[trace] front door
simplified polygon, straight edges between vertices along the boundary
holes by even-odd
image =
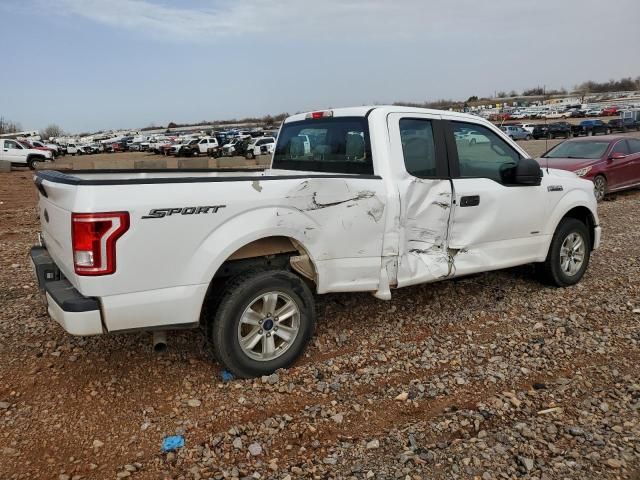
[[[493,129],[484,125],[453,120],[447,123],[448,137],[454,139],[450,157],[453,180],[453,193],[454,203],[449,232],[449,250],[453,271],[451,276],[456,276],[524,264],[542,256],[549,240],[541,233],[547,209],[547,187],[543,184],[539,186],[513,185],[513,169],[523,155]],[[475,142],[470,142],[468,138],[476,138]]]
[[[26,154],[23,147],[15,140],[4,140],[3,150],[2,148],[3,159],[9,161],[13,163],[26,163]]]
[[[383,256],[393,255],[397,258],[396,275],[390,275],[392,283],[396,283],[398,287],[438,280],[451,274],[447,245],[448,226],[451,212],[451,182],[449,177],[444,135],[439,115],[407,113],[395,113],[388,116],[388,125],[391,142],[391,157],[398,160],[397,165],[404,165],[404,170],[398,181],[400,204],[395,227],[397,237],[388,242],[386,238]]]

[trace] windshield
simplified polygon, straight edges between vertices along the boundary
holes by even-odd
[[[577,141],[573,142],[564,142],[553,148],[542,157],[545,158],[566,158],[589,159],[596,159],[601,158],[609,146],[609,142],[605,141]]]
[[[363,117],[338,117],[334,118],[311,119],[283,124],[277,143],[273,159],[273,168],[296,170],[338,173],[373,174],[373,165],[372,161],[367,120]]]

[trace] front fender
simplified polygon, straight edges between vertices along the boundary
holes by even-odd
[[[302,244],[314,265],[317,255],[307,236],[308,229],[315,229],[319,226],[312,218],[295,208],[283,207],[265,207],[244,212],[229,219],[224,224],[220,225],[200,244],[187,267],[187,271],[195,272],[194,277],[197,283],[208,283],[226,260],[240,248],[252,242],[266,237],[279,236],[291,238]]]
[[[548,251],[553,235],[562,219],[566,216],[568,212],[577,207],[585,207],[590,211],[594,221],[594,226],[599,226],[599,220],[597,214],[597,203],[592,192],[584,189],[574,189],[567,192],[555,205],[551,210],[544,228],[543,232],[548,235],[549,242],[545,251]],[[583,179],[578,181],[584,182]]]

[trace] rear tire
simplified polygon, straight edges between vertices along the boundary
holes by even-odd
[[[552,239],[547,258],[540,268],[544,280],[557,287],[565,287],[577,284],[582,278],[588,266],[591,250],[590,236],[587,226],[582,222],[574,218],[564,218],[558,226]]]
[[[247,378],[270,374],[279,369],[289,367],[299,356],[305,348],[314,332],[316,320],[314,298],[309,288],[301,278],[291,272],[283,270],[250,270],[228,281],[218,300],[215,312],[205,313],[205,321],[209,339],[216,357],[221,364],[239,378]]]

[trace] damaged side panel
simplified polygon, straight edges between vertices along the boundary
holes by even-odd
[[[448,230],[452,207],[452,197],[451,184],[449,180],[433,180],[412,178],[408,183],[401,197],[401,208],[400,243],[397,282],[398,287],[437,280],[451,275],[454,267],[455,255],[451,255],[448,248]]]
[[[355,177],[351,179],[319,178],[304,180],[294,185],[287,195],[287,204],[304,214],[309,220],[308,228],[301,226],[306,246],[313,255],[318,271],[318,292],[364,290],[377,288],[380,270],[382,245],[385,227],[386,196],[383,182],[378,179],[364,179]],[[284,215],[278,219],[286,225],[288,216]]]

